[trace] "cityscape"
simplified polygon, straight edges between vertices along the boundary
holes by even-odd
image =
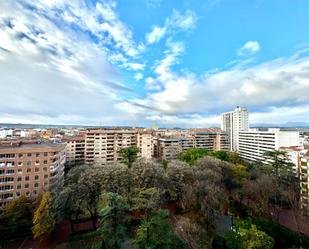
[[[0,249],[72,249],[204,249],[211,248],[236,249],[309,248],[309,42],[308,21],[309,1],[270,1],[186,0],[178,2],[159,0],[75,0],[4,1],[0,2],[0,172]]]

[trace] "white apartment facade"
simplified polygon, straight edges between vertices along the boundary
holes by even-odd
[[[142,131],[137,133],[137,147],[140,148],[140,156],[145,159],[147,160],[151,160],[153,158],[154,154],[154,137],[151,131]]]
[[[241,107],[237,106],[234,111],[228,112],[221,114],[221,129],[227,133],[229,137],[230,141],[230,147],[232,151],[237,151],[239,150],[238,146],[238,142],[239,132],[241,131],[245,131],[249,129],[249,114],[246,108]]]
[[[266,161],[264,154],[267,151],[279,150],[282,146],[283,147],[299,146],[299,132],[295,131],[282,131],[278,128],[264,129],[259,129],[250,129],[246,131],[239,131],[238,146],[238,150],[241,158],[246,160],[255,161]]]

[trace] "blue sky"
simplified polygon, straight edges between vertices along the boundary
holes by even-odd
[[[160,126],[205,127],[220,123],[220,113],[231,110],[238,105],[249,108],[251,123],[266,123],[309,122],[309,18],[309,0],[185,0],[181,1],[153,0],[108,1],[82,0],[69,1],[61,0],[25,0],[7,1],[0,1],[0,92],[4,94],[0,103],[0,122],[69,124],[151,126],[154,122]]]

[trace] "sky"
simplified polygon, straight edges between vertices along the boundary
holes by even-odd
[[[155,124],[161,127],[208,127],[220,124],[220,113],[233,110],[237,106],[245,106],[250,113],[250,123],[282,124],[289,122],[309,122],[309,0],[303,0],[121,0],[117,1],[109,0],[0,0],[0,123],[16,123],[142,126],[149,127]]]

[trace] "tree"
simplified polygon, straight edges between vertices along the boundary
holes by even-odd
[[[205,249],[212,248],[211,245],[211,241],[207,232],[199,223],[193,220],[193,221],[188,218],[182,216],[178,216],[176,221],[175,228],[177,232],[180,236],[190,248],[195,249]]]
[[[227,161],[229,160],[229,156],[227,152],[225,151],[220,150],[218,151],[212,152],[211,155],[212,156],[223,161]]]
[[[225,163],[217,159],[209,157],[206,157],[201,160],[198,163],[195,167],[192,167],[192,181],[186,182],[184,189],[184,192],[182,200],[184,207],[190,210],[196,214],[199,214],[202,219],[207,231],[212,234],[214,230],[215,221],[222,210],[222,205],[224,201],[224,188],[223,181],[222,168],[225,167]]]
[[[198,148],[191,148],[186,151],[182,152],[179,156],[179,158],[180,160],[185,162],[189,164],[190,166],[194,165],[197,161],[197,160],[202,158],[210,154],[208,152],[206,149]]]
[[[82,172],[78,180],[78,184],[80,188],[80,194],[79,192],[80,197],[83,201],[83,203],[86,209],[90,215],[92,220],[93,228],[94,229],[96,229],[96,223],[98,216],[98,204],[100,199],[101,191],[102,189],[100,184],[101,178],[100,169],[98,168],[93,167],[89,167],[86,171]]]
[[[261,214],[269,214],[271,201],[275,196],[275,191],[269,191],[271,190],[276,190],[278,187],[276,180],[270,175],[265,174],[261,174],[255,179],[249,180],[243,185],[243,189],[248,199],[252,200],[255,204],[256,211]]]
[[[136,234],[135,242],[139,248],[144,249],[173,249],[173,248],[177,249],[184,248],[183,242],[180,239],[175,233],[172,225],[169,219],[168,211],[160,210],[159,211],[152,213],[149,220],[144,219],[141,224],[138,228]]]
[[[227,152],[228,158],[228,162],[235,164],[240,164],[242,161],[240,157],[239,153],[235,152]]]
[[[257,229],[256,225],[253,224],[249,221],[238,221],[237,220],[236,225],[234,230],[228,232],[225,236],[225,238],[229,247],[229,248],[236,249],[269,249],[273,248],[274,244],[274,239],[262,231]]]
[[[27,230],[30,230],[32,226],[32,219],[34,211],[34,205],[31,199],[26,197],[23,195],[18,198],[14,200],[13,200],[7,204],[1,213],[0,218],[0,222],[2,226],[4,227],[0,229],[5,231],[12,234]]]
[[[278,187],[275,190],[275,204],[279,206],[280,207],[282,207],[282,203],[286,200],[283,199],[285,199],[283,195],[284,189],[289,188],[294,184],[296,179],[295,179],[293,171],[293,164],[286,156],[287,152],[283,151],[273,150],[275,151],[268,151],[264,153],[264,154],[267,159],[267,164],[269,164],[269,173],[274,176],[277,182]],[[274,208],[276,208],[277,216],[277,221],[279,221],[279,211],[277,207]],[[297,183],[298,185],[298,180]]]
[[[266,151],[264,154],[267,160],[267,164],[271,165],[270,166],[270,173],[274,175],[277,179],[279,181],[281,181],[292,173],[292,169],[293,165],[287,158],[286,154],[288,153],[284,151],[275,150],[273,151]]]
[[[123,200],[122,196],[118,195],[114,193],[106,193],[102,196],[106,199],[107,204],[106,207],[101,210],[100,215],[101,223],[98,231],[102,234],[103,238],[101,248],[106,248],[115,249],[120,248],[122,242],[124,238],[126,230],[125,224],[127,217],[126,213],[128,209]]]
[[[119,152],[122,158],[122,162],[128,166],[128,168],[131,168],[133,163],[135,162],[138,157],[139,152],[140,154],[140,149],[137,147],[131,146],[133,147],[122,148]]]
[[[34,238],[39,238],[43,236],[44,235],[50,235],[53,231],[55,227],[56,223],[56,216],[55,212],[54,199],[51,193],[50,192],[46,192],[43,196],[39,206],[38,207],[35,211],[33,219],[33,228],[32,230]]]
[[[89,215],[92,219],[93,229],[96,229],[96,224],[98,216],[98,205],[102,189],[102,167],[88,166],[84,165],[82,166],[77,166],[71,169],[67,175],[65,182],[65,186],[57,197],[57,203],[58,207],[59,215],[70,220],[72,233],[74,232],[73,220],[77,220],[81,214]]]

